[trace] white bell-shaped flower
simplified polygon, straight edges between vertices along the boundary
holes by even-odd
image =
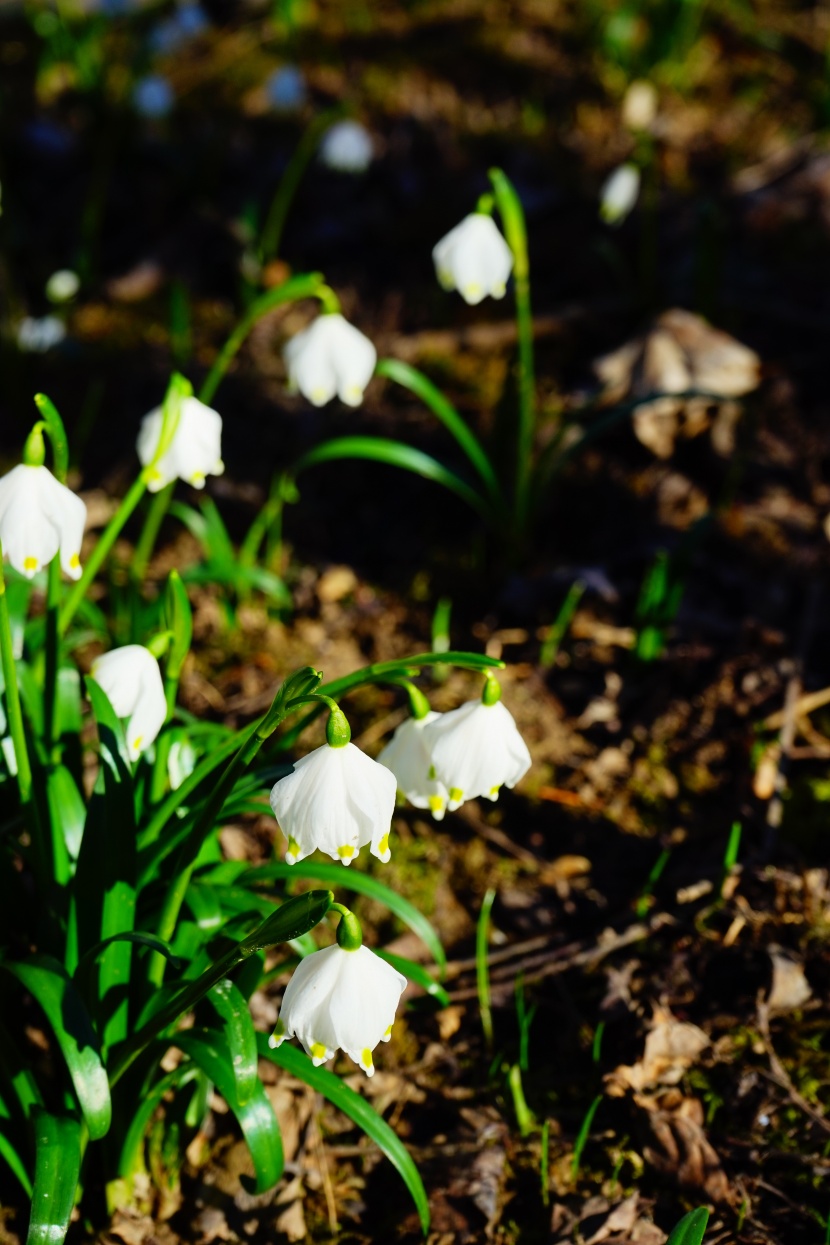
[[[284,353],[290,388],[298,391],[315,406],[323,406],[336,395],[347,405],[354,407],[360,404],[377,362],[377,352],[371,341],[338,313],[320,314],[309,327],[294,336],[285,346]]]
[[[641,178],[640,170],[635,164],[628,162],[616,168],[604,182],[600,192],[600,216],[606,224],[613,225],[621,224],[635,206],[640,192]]]
[[[397,727],[390,741],[378,756],[378,762],[391,770],[396,779],[398,789],[414,807],[428,809],[436,820],[443,820],[448,800],[447,788],[436,779],[431,757],[424,738],[424,730],[427,725],[440,719],[442,715],[434,710],[419,718],[409,717]]]
[[[47,467],[21,463],[0,479],[0,540],[5,557],[14,568],[30,579],[59,553],[61,566],[66,574],[76,581],[81,575],[80,552],[86,517],[86,507],[83,501],[57,480]]]
[[[287,842],[286,862],[294,864],[318,849],[347,865],[357,856],[359,849],[369,844],[371,852],[385,864],[390,858],[389,835],[395,800],[396,784],[393,774],[350,743],[335,747],[327,743],[295,762],[293,772],[277,782],[271,791],[270,804]]]
[[[513,267],[514,258],[510,248],[490,215],[483,213],[472,213],[446,234],[434,247],[432,253],[438,279],[443,288],[449,290],[456,289],[470,306],[478,304],[488,295],[498,299],[504,296],[508,279]]]
[[[487,703],[488,691],[497,684],[488,680],[484,699],[472,701],[426,725],[423,732],[425,744],[430,754],[436,779],[446,787],[448,794],[448,807],[451,812],[468,799],[482,797],[495,800],[502,786],[513,787],[530,768],[531,757],[510,713],[501,702]]]
[[[181,478],[196,488],[203,488],[207,474],[220,475],[225,470],[221,455],[222,418],[217,412],[194,397],[181,397],[178,422],[169,447],[152,469],[152,476],[147,485],[150,492],[157,492],[177,478]],[[163,419],[163,407],[158,407],[146,415],[142,421],[136,448],[142,466],[148,466],[152,461],[159,443]]]
[[[361,173],[367,170],[371,163],[374,155],[374,143],[368,130],[360,123],[351,119],[344,119],[332,125],[326,132],[322,140],[319,151],[320,160],[327,167],[338,172],[353,173]]]
[[[153,743],[166,719],[167,709],[165,693],[158,661],[148,649],[142,645],[130,644],[113,650],[97,658],[91,667],[91,675],[107,695],[117,716],[127,718],[126,737],[129,757],[133,761]]]
[[[276,1048],[288,1037],[297,1037],[317,1067],[332,1057],[341,1047],[370,1077],[374,1071],[372,1053],[378,1042],[389,1040],[397,1006],[407,980],[391,966],[364,946],[350,951],[334,945],[305,957],[295,971],[285,991],[276,1028],[268,1043]]]

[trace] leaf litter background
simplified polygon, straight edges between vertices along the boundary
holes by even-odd
[[[752,392],[739,415],[672,400],[593,443],[546,498],[532,551],[520,565],[501,563],[465,511],[427,484],[364,465],[310,474],[285,519],[294,615],[280,621],[261,599],[229,613],[214,590],[195,590],[197,649],[181,686],[186,709],[240,723],[263,709],[281,675],[307,661],[335,676],[427,645],[436,600],[451,597],[453,646],[481,648],[508,661],[503,688],[536,762],[520,791],[433,824],[411,809],[396,816],[393,862],[383,874],[432,917],[448,948],[450,1007],[438,1012],[414,997],[371,1083],[343,1060],[341,1073],[367,1093],[413,1151],[431,1194],[434,1242],[658,1242],[689,1205],[712,1204],[709,1241],[790,1242],[822,1240],[829,1211],[827,876],[828,718],[820,693],[827,685],[828,449],[827,358],[830,197],[826,9],[770,3],[720,5],[668,56],[663,6],[644,6],[628,70],[606,34],[612,6],[475,0],[345,6],[317,0],[287,29],[256,5],[210,4],[211,29],[164,65],[179,99],[171,119],[153,126],[99,104],[39,62],[38,46],[15,4],[1,11],[2,136],[3,236],[2,450],[11,466],[31,417],[31,393],[45,389],[67,417],[80,465],[78,481],[99,524],[134,469],[133,439],[140,415],[157,403],[170,367],[170,283],[183,281],[193,301],[193,375],[204,370],[233,321],[244,207],[267,202],[302,127],[264,111],[261,83],[286,58],[302,66],[317,104],[348,101],[376,135],[379,156],[365,178],[347,179],[312,166],[289,220],[282,253],[295,269],[323,269],[348,314],[380,347],[431,372],[487,434],[509,375],[514,341],[508,303],[469,309],[436,290],[431,245],[470,208],[495,162],[513,178],[528,210],[541,408],[549,420],[583,402],[601,380],[621,395],[683,388],[718,369],[718,393]],[[300,1085],[274,1073],[271,1092],[285,1130],[288,1176],[276,1193],[253,1199],[238,1184],[248,1160],[220,1100],[177,1171],[157,1136],[150,1150],[158,1187],[118,1214],[101,1239],[114,1242],[418,1238],[418,1225],[392,1170],[345,1120]],[[237,534],[264,501],[272,472],[324,436],[356,430],[405,435],[431,453],[452,453],[423,410],[374,381],[361,411],[311,410],[286,394],[279,345],[309,317],[299,306],[261,323],[220,392],[229,472],[211,490]],[[632,151],[619,111],[627,79],[649,68],[661,94],[655,141],[660,185],[655,287],[644,288],[642,209],[615,234],[598,224],[595,199],[604,176]],[[649,665],[633,660],[638,589],[657,550],[688,550],[683,601],[664,656]],[[40,357],[17,352],[8,327],[24,311],[40,314],[45,278],[82,247],[89,273],[62,348]],[[540,1131],[521,1138],[506,1077],[519,1054],[516,983],[535,1007],[523,1090],[538,1123],[550,1120],[549,1172],[542,1197]],[[491,1053],[482,1038],[475,983],[474,924],[487,887],[495,887],[491,970],[496,1041]],[[356,741],[373,753],[401,717],[393,694],[371,689],[353,700]],[[277,836],[267,816],[224,829],[227,856],[267,860]],[[571,582],[589,584],[553,669],[540,668],[540,648]],[[151,577],[199,559],[194,539],[170,522]],[[424,951],[373,904],[357,905],[374,938],[417,958]],[[685,318],[652,323],[659,311],[700,312],[758,355],[730,349]],[[128,59],[135,28],[122,20],[101,37],[114,67]],[[460,673],[431,689],[436,708],[450,708],[476,690]],[[25,1231],[25,1210],[2,1184],[4,1241]],[[724,853],[733,821],[743,822],[739,866],[721,887]],[[281,982],[255,1000],[258,1027],[273,1024]],[[576,1172],[573,1153],[587,1109],[601,1095]],[[683,541],[695,522],[717,505],[700,539]],[[44,149],[35,122],[46,120],[54,141]]]

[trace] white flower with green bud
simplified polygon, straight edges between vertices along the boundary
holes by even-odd
[[[389,1041],[399,1000],[407,980],[390,965],[364,946],[359,922],[350,911],[335,903],[332,908],[343,914],[337,932],[337,944],[311,954],[301,961],[286,988],[275,1030],[268,1043],[273,1048],[278,1047],[286,1038],[297,1037],[316,1066],[323,1064],[341,1048],[370,1076],[374,1074],[373,1052],[379,1041]]]
[[[169,446],[157,461],[153,461],[159,446],[164,416],[164,407],[157,407],[143,418],[136,445],[139,459],[144,467],[151,466],[147,485],[149,492],[157,492],[179,477],[196,488],[203,488],[207,475],[221,475],[224,471],[221,450],[222,418],[216,411],[192,396],[182,396],[179,400],[178,419]]]
[[[337,312],[320,314],[309,327],[294,336],[283,349],[290,390],[299,391],[313,406],[323,406],[336,396],[347,405],[355,407],[362,402],[365,389],[373,374],[377,360],[377,352],[371,341]]]
[[[476,212],[467,216],[434,246],[432,253],[438,279],[444,289],[458,291],[469,305],[477,305],[488,295],[498,299],[504,296],[508,279],[513,268],[514,258],[512,251],[490,215],[485,212]]]
[[[57,479],[44,464],[45,450],[42,424],[38,422],[27,440],[23,453],[23,462],[0,479],[0,540],[4,556],[15,569],[30,579],[59,553],[61,567],[70,578],[77,580],[81,574],[80,552],[86,518],[86,507],[83,501]]]
[[[415,808],[428,809],[436,820],[443,820],[448,800],[448,793],[443,784],[436,779],[430,755],[424,737],[424,730],[431,723],[438,721],[443,715],[430,709],[429,704],[421,692],[411,684],[406,686],[410,701],[411,716],[398,726],[390,741],[378,756],[378,762],[388,768],[395,776],[398,789]]]
[[[600,192],[600,216],[605,223],[611,225],[621,224],[633,209],[639,196],[641,181],[640,169],[634,164],[628,161],[615,169],[604,182]]]
[[[496,679],[488,674],[481,699],[472,701],[426,725],[423,732],[424,741],[430,755],[435,776],[448,790],[448,810],[453,811],[466,800],[481,797],[496,800],[502,785],[511,788],[524,776],[531,764],[531,757],[510,713],[500,701],[501,691]]]
[[[327,742],[296,762],[292,773],[277,782],[270,793],[271,808],[287,841],[286,862],[293,865],[318,849],[348,866],[363,847],[370,844],[370,852],[385,864],[390,858],[389,836],[395,801],[396,785],[393,774],[350,743],[350,730],[344,714],[332,701],[327,729]]]
[[[130,644],[113,650],[97,658],[91,667],[91,675],[106,694],[117,717],[128,720],[126,726],[126,738],[129,757],[133,762],[154,742],[166,719],[167,708],[164,688],[158,660],[144,645]]]

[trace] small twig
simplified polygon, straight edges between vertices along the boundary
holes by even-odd
[[[757,1001],[757,1013],[758,1027],[770,1065],[770,1073],[760,1070],[763,1075],[785,1091],[793,1103],[826,1132],[830,1135],[830,1123],[821,1112],[811,1105],[799,1092],[794,1085],[777,1055],[772,1044],[769,1028],[769,1010],[766,1002],[760,994]]]

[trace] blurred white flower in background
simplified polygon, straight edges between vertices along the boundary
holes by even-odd
[[[80,552],[86,517],[86,505],[71,490],[57,480],[47,467],[21,463],[0,479],[0,539],[4,556],[15,569],[30,579],[59,553],[62,570],[76,581],[81,575]]]
[[[148,649],[142,645],[132,644],[115,649],[97,658],[91,667],[91,675],[107,695],[117,716],[129,719],[126,729],[126,737],[129,756],[133,761],[154,742],[165,720],[167,711],[165,692],[158,661]]]
[[[138,81],[133,88],[132,99],[135,110],[142,116],[149,119],[160,119],[166,117],[172,111],[175,101],[175,94],[169,81],[161,75],[147,75]]]
[[[80,287],[80,279],[74,271],[67,269],[59,269],[49,277],[45,287],[46,296],[52,302],[58,304],[70,301],[75,297]]]
[[[621,109],[621,118],[624,125],[633,131],[646,131],[651,128],[657,116],[658,104],[658,93],[653,84],[645,80],[635,80],[629,85],[623,98]]]
[[[616,168],[604,182],[600,192],[600,216],[606,224],[615,225],[622,223],[634,207],[639,196],[641,181],[640,170],[634,163],[628,162]]]
[[[292,112],[301,109],[307,101],[308,95],[305,77],[299,68],[290,64],[281,66],[270,75],[265,84],[265,94],[269,106],[279,112]]]
[[[359,405],[376,366],[377,352],[371,341],[338,313],[320,314],[308,328],[295,335],[283,348],[290,389],[298,391],[315,406],[323,406],[336,395],[346,404],[353,407]]]
[[[357,856],[360,849],[369,843],[371,852],[385,864],[390,858],[389,835],[395,802],[396,784],[393,774],[349,742],[339,747],[326,743],[295,762],[293,772],[277,782],[270,793],[271,807],[288,844],[285,860],[293,865],[318,849],[348,866]]]
[[[490,215],[476,212],[467,216],[441,239],[433,248],[432,255],[438,279],[444,289],[458,291],[469,305],[476,305],[489,295],[495,298],[503,298],[514,261],[512,251]]]
[[[150,492],[157,492],[178,477],[197,488],[203,488],[207,474],[220,475],[225,470],[221,455],[222,418],[217,412],[190,395],[181,399],[178,421],[169,447],[152,469],[152,476],[147,485]],[[159,443],[163,419],[163,407],[157,407],[143,418],[136,445],[138,456],[144,468],[151,463]]]
[[[66,336],[66,328],[62,321],[55,315],[48,315],[38,318],[27,316],[22,319],[17,327],[16,338],[18,347],[22,351],[34,353],[44,353],[61,343]]]
[[[372,1052],[379,1042],[389,1040],[399,1000],[407,979],[365,946],[350,951],[334,945],[308,955],[297,967],[285,991],[275,1031],[268,1044],[276,1048],[288,1037],[297,1037],[317,1067],[332,1057],[341,1047],[370,1077],[374,1071]]]
[[[356,120],[347,119],[336,123],[325,133],[320,145],[319,154],[320,160],[326,167],[340,172],[359,173],[366,171],[371,163],[374,155],[374,145],[372,137],[367,129]]]

